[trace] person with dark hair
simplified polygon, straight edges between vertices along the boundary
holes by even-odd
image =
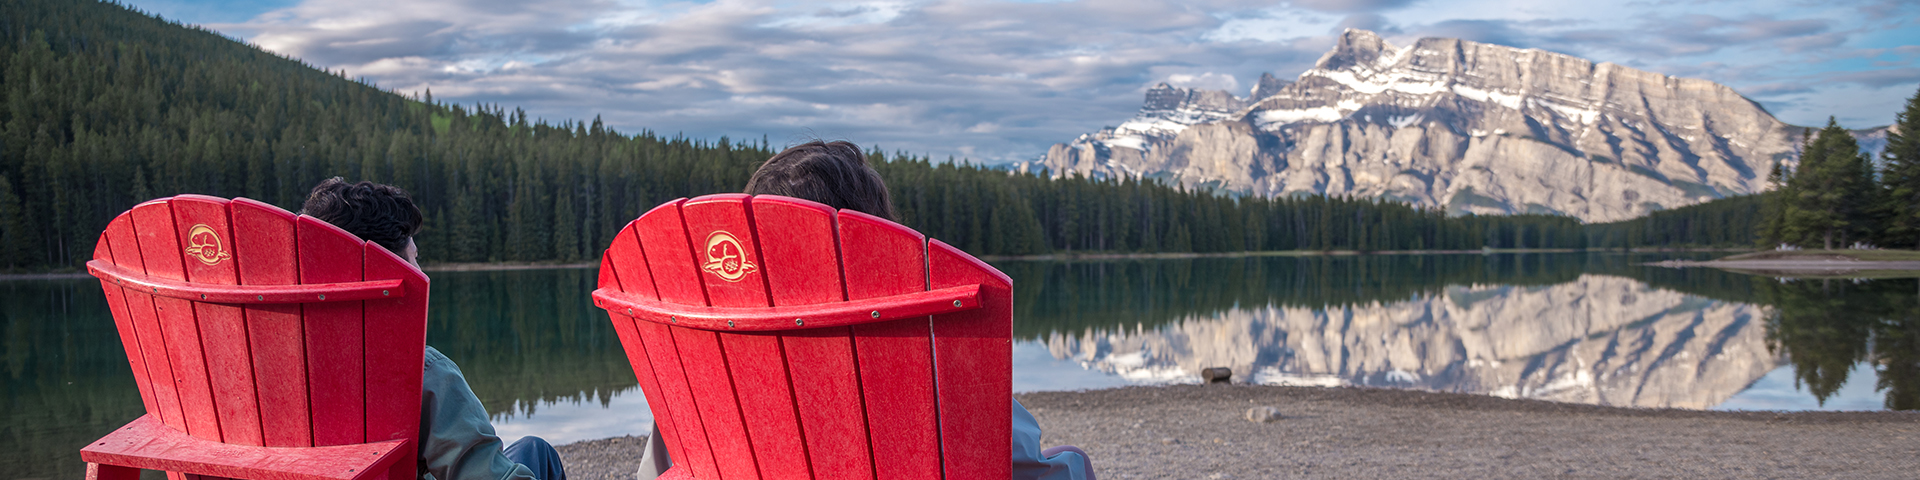
[[[898,221],[887,187],[877,171],[867,164],[857,145],[846,141],[823,142],[815,140],[788,148],[765,161],[749,179],[743,193],[754,195],[780,195],[819,202],[833,208],[857,211],[892,221]],[[1055,480],[1097,480],[1088,453],[1074,446],[1061,446],[1042,450],[1039,443],[1041,432],[1036,420],[1015,398],[1012,403],[1012,470],[1014,479]],[[647,440],[636,480],[653,480],[670,467],[671,462],[656,423]]]
[[[473,392],[456,364],[429,345],[425,350],[423,372],[418,477],[424,480],[566,480],[566,475],[556,450],[540,437],[528,436],[503,449],[484,407]],[[418,248],[413,239],[424,224],[422,212],[402,188],[369,182],[348,183],[336,176],[316,185],[303,205],[301,213],[334,225],[364,240],[374,242],[417,266]]]
[[[765,161],[750,178],[743,193],[755,195],[776,195],[811,200],[839,209],[851,209],[892,221],[897,221],[888,190],[878,173],[868,164],[857,146],[847,141],[824,142],[816,140],[788,148]]]

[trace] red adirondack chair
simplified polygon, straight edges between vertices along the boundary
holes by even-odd
[[[140,469],[164,470],[177,480],[188,475],[256,479],[368,479],[409,480],[415,476],[428,284],[423,273],[377,244],[365,242],[329,224],[252,200],[183,195],[143,203],[113,220],[99,240],[88,270],[100,280],[148,414],[81,449],[91,479],[135,480]]]
[[[1003,273],[956,249],[887,220],[794,198],[729,194],[674,201],[654,208],[621,231],[603,257],[595,303],[608,311],[675,464],[663,479],[1004,479],[1010,476],[1011,281]]]

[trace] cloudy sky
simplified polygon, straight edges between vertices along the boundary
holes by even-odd
[[[1303,0],[1268,2],[1225,0],[1015,1],[761,1],[664,2],[644,0],[130,0],[132,7],[204,27],[402,92],[431,91],[437,100],[517,106],[550,121],[600,117],[620,131],[682,132],[696,138],[770,138],[777,146],[810,138],[847,139],[866,146],[994,163],[1035,158],[1051,145],[1126,119],[1140,106],[1145,89],[1157,83],[1228,89],[1243,97],[1264,71],[1289,80],[1311,66],[1345,27],[1373,29],[1399,45],[1429,35],[1556,51],[1673,75],[1713,79],[1759,101],[1789,124],[1818,125],[1831,115],[1848,127],[1884,126],[1920,84],[1920,3],[1905,1],[1729,0],[1573,1]]]

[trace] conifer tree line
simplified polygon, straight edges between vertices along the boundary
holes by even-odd
[[[1920,91],[1898,112],[1879,166],[1860,149],[1856,139],[1831,118],[1824,129],[1806,131],[1798,165],[1792,168],[1776,163],[1769,172],[1769,181],[1775,188],[1762,203],[1756,234],[1762,247],[1783,244],[1826,249],[1847,248],[1857,244],[1905,248],[1920,248]]]
[[[0,57],[5,59],[0,116],[0,269],[25,270],[73,267],[85,262],[104,223],[142,200],[183,193],[258,199],[293,210],[316,181],[333,176],[389,183],[409,190],[428,213],[428,227],[419,238],[425,262],[578,261],[594,258],[623,224],[656,204],[679,197],[735,191],[774,149],[766,142],[705,141],[645,132],[625,136],[595,121],[549,123],[497,105],[453,105],[389,92],[236,42],[205,29],[168,22],[114,4],[71,0],[4,0],[8,17],[0,20]],[[888,156],[875,148],[869,159],[890,183],[905,224],[977,254],[1028,254],[1070,251],[1141,252],[1221,252],[1251,250],[1375,250],[1581,247],[1580,225],[1571,218],[1540,216],[1450,218],[1441,212],[1374,200],[1315,197],[1269,199],[1228,197],[1140,180],[1055,179],[898,153]]]
[[[1450,217],[1441,211],[1381,200],[1317,196],[1267,198],[1220,196],[1138,179],[1093,179],[1071,175],[1056,179],[897,154],[891,159],[870,158],[891,187],[894,203],[906,224],[970,252],[1007,255],[1074,252],[1224,252],[1301,250],[1320,251],[1455,250],[1490,248],[1584,248],[1581,223],[1571,217],[1536,215]]]
[[[1920,92],[1916,92],[1897,114],[1879,163],[1862,151],[1855,137],[1831,118],[1825,128],[1805,130],[1797,167],[1775,162],[1769,170],[1770,192],[1735,197],[1654,213],[1635,219],[1586,226],[1588,247],[1606,249],[1658,246],[1774,248],[1782,244],[1805,248],[1840,249],[1861,243],[1883,248],[1920,248]]]
[[[1629,249],[1647,247],[1713,248],[1749,248],[1755,246],[1757,228],[1761,218],[1761,204],[1769,194],[1736,196],[1668,210],[1656,211],[1642,217],[1614,222],[1587,225],[1585,231],[1589,249]]]

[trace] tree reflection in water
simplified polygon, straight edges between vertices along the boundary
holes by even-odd
[[[434,272],[427,343],[457,362],[472,388],[496,421],[511,415],[531,417],[541,405],[567,401],[593,401],[605,406],[613,396],[635,388],[638,384],[605,311],[592,306],[590,296],[597,283],[598,269],[556,269],[529,271]]]
[[[1804,385],[1822,405],[1846,382],[1854,364],[1868,361],[1878,376],[1875,390],[1885,392],[1884,406],[1889,409],[1909,411],[1920,407],[1920,292],[1915,279],[1881,280],[1815,279],[1802,280],[1756,279],[1762,302],[1773,306],[1773,315],[1768,320],[1768,348],[1782,355],[1793,366],[1797,385]]]

